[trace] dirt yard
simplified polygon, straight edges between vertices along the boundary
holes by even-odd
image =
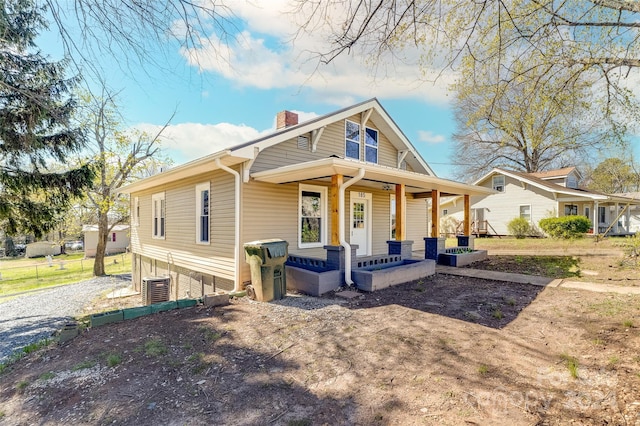
[[[273,304],[234,298],[229,306],[212,308],[197,307],[171,311],[89,330],[73,340],[27,356],[0,376],[0,424],[15,425],[47,424],[102,425],[112,424],[165,425],[432,425],[526,425],[587,424],[640,425],[640,297],[504,283],[442,275],[346,300],[336,296],[313,298],[295,295]]]

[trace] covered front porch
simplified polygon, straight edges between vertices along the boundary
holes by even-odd
[[[463,197],[465,206],[464,235],[471,236],[470,196],[494,193],[491,189],[483,188],[404,170],[339,158],[328,158],[254,173],[250,176],[257,181],[277,184],[298,183],[302,185],[322,183],[328,186],[330,212],[328,241],[323,247],[325,255],[312,257],[299,253],[291,254],[287,263],[287,282],[300,290],[312,294],[321,294],[344,285],[354,285],[364,290],[371,291],[393,284],[396,275],[404,282],[434,274],[438,254],[445,251],[443,239],[439,238],[439,209],[431,209],[431,217],[426,217],[426,206],[419,221],[424,232],[419,241],[409,227],[416,223],[415,212],[407,208],[407,199],[415,205],[416,200],[430,201],[432,205],[438,205],[442,196],[458,195]],[[383,235],[369,228],[370,240],[363,239],[368,246],[364,251],[355,237],[360,232],[366,232],[366,227],[372,227],[370,216],[382,209],[366,200],[369,187],[373,191],[385,190],[394,196],[392,217],[393,222],[391,235]],[[426,259],[414,259],[414,250],[424,250]],[[413,239],[406,238],[408,234],[413,234]],[[431,224],[430,230],[426,226],[427,222]]]
[[[628,197],[603,195],[597,198],[586,201],[578,198],[568,199],[564,198],[559,200],[559,215],[584,215],[591,221],[592,225],[589,233],[598,236],[621,236],[634,235],[638,230],[638,216],[640,213],[640,200]]]

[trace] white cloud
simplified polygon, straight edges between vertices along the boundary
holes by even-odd
[[[380,58],[374,67],[371,58],[343,54],[327,65],[318,65],[318,61],[313,52],[324,49],[328,28],[319,26],[313,33],[297,34],[293,44],[291,31],[299,26],[294,20],[300,18],[291,12],[290,2],[283,0],[269,2],[269,7],[261,6],[255,2],[232,2],[228,5],[238,19],[242,20],[244,30],[227,44],[215,35],[201,39],[201,48],[181,51],[189,64],[198,67],[201,72],[212,72],[222,76],[240,87],[252,87],[265,90],[286,88],[313,91],[315,97],[319,92],[325,102],[343,106],[357,99],[375,97],[391,99],[408,98],[418,99],[434,104],[447,104],[447,88],[453,81],[453,75],[445,73],[438,78],[437,84],[424,83],[428,80],[434,80],[440,71],[422,69],[420,65],[420,53],[414,46],[395,53],[402,56],[405,61],[389,56]]]
[[[430,131],[419,131],[418,133],[418,137],[419,141],[424,142],[431,144],[438,144],[443,142],[446,141],[446,137],[444,135],[436,134]]]
[[[211,124],[189,123],[181,123],[168,126],[163,133],[161,145],[163,151],[173,159],[175,164],[180,164],[239,144],[257,138],[264,133],[245,125],[237,125],[226,123]],[[153,134],[158,132],[163,126],[146,123],[142,123],[133,127]]]

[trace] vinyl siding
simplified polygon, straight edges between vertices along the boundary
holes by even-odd
[[[288,165],[326,158],[333,155],[345,158],[345,120],[329,124],[324,130],[317,145],[317,152],[311,152],[311,134],[305,134],[309,139],[309,149],[298,149],[297,137],[271,147],[267,148],[259,154],[251,169],[251,172],[263,171]],[[367,127],[378,130],[378,164],[395,168],[397,164],[397,151],[382,132],[369,120]],[[364,130],[361,126],[360,158],[364,161]],[[354,115],[348,120],[360,123],[360,115]]]
[[[406,214],[407,230],[407,240],[413,240],[413,250],[419,250],[424,249],[424,238],[428,236],[428,230],[427,226],[428,216],[428,205],[426,199],[413,199],[410,195],[407,199],[407,210]]]
[[[538,229],[538,223],[541,218],[557,215],[557,203],[552,197],[550,193],[541,189],[527,185],[527,189],[524,189],[520,181],[506,176],[505,181],[505,191],[500,193],[487,196],[471,196],[471,209],[484,209],[484,218],[499,235],[509,235],[507,226],[508,222],[515,218],[520,216],[520,205],[531,205],[531,221]],[[458,198],[456,205],[450,204],[439,207],[448,209],[448,216],[440,219],[445,222],[449,216],[461,222],[464,218],[464,202]],[[480,183],[480,186],[491,188],[492,180],[490,176],[485,182]]]
[[[141,256],[165,262],[170,268],[183,268],[232,280],[234,279],[234,177],[222,171],[216,171],[206,175],[202,175],[142,192],[132,194],[131,200],[138,196],[140,205],[140,223],[131,227],[132,252]],[[210,244],[196,244],[196,200],[195,185],[211,181],[210,208]],[[166,214],[166,226],[165,239],[152,239],[152,194],[165,192]],[[142,269],[142,276],[149,271]]]
[[[321,248],[307,249],[298,249],[298,233],[297,229],[298,217],[298,183],[280,184],[282,185],[252,181],[243,186],[242,244],[253,241],[276,238],[283,239],[289,243],[288,249],[289,253],[294,253],[312,257],[325,258],[325,250]],[[249,266],[242,258],[242,282],[250,282],[250,271]],[[325,226],[330,227],[329,217]]]

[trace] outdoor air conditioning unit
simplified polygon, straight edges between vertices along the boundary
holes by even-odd
[[[142,279],[142,293],[143,303],[146,305],[168,301],[170,293],[170,277],[146,277]]]

